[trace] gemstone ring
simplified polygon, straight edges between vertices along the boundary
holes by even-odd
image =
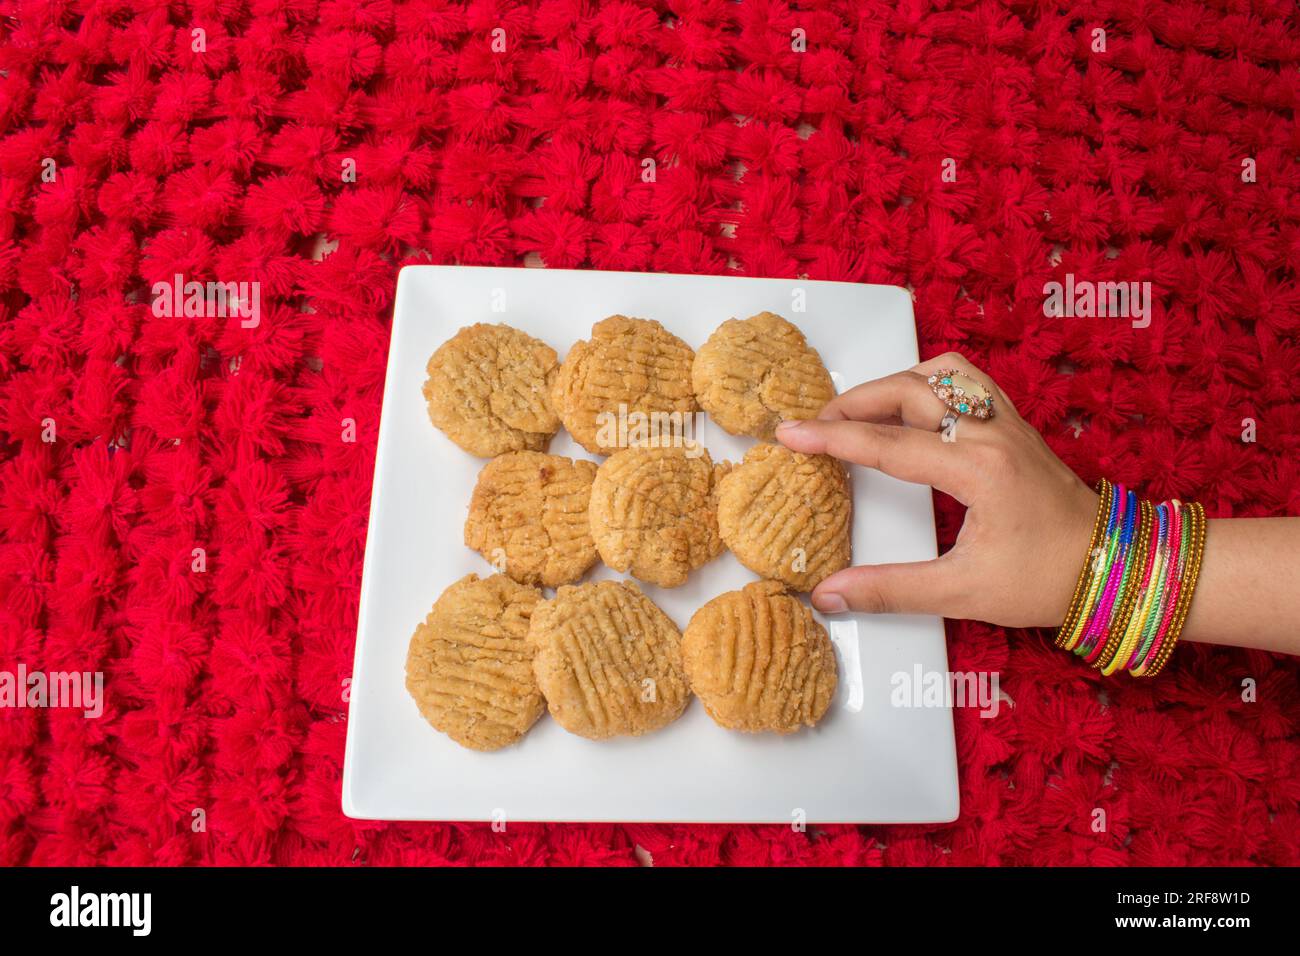
[[[929,376],[926,382],[951,413],[961,416],[971,416],[984,421],[994,416],[993,398],[985,387],[968,375],[955,369],[942,369]],[[946,415],[940,430],[949,425],[950,415]]]

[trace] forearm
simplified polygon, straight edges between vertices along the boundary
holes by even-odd
[[[1171,502],[1138,503],[1132,491],[1105,482],[1102,500],[1063,463],[1002,392],[962,356],[950,352],[900,373],[859,385],[830,401],[816,420],[783,422],[775,436],[785,447],[805,455],[827,454],[907,481],[927,484],[966,506],[965,519],[953,547],[936,560],[845,568],[823,579],[811,594],[812,604],[825,613],[844,611],[935,614],[1011,627],[1068,628],[1061,645],[1087,654],[1110,673],[1122,668],[1142,675],[1162,669],[1174,644],[1165,640],[1180,619],[1179,638],[1300,655],[1300,518],[1209,519],[1198,509],[1175,509]],[[959,418],[964,432],[937,430],[952,409],[938,390],[950,384],[936,374],[953,370],[992,394],[994,413],[981,420]],[[1191,568],[1199,569],[1190,606],[1183,601]],[[1132,576],[1160,569],[1158,582]]]
[[[1300,655],[1300,518],[1245,518],[1241,519],[1213,519],[1209,523],[1199,580],[1182,634],[1183,640],[1247,647]]]

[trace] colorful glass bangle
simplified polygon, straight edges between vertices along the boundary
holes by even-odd
[[[1125,669],[1136,677],[1153,677],[1168,664],[1189,610],[1199,572],[1208,523],[1202,505],[1174,500],[1156,503],[1139,499],[1136,492],[1103,479],[1098,484],[1098,504],[1087,555],[1068,608],[1054,644],[1074,653],[1108,676]]]
[[[1093,617],[1085,631],[1084,638],[1076,652],[1090,661],[1094,660],[1101,640],[1111,620],[1119,587],[1127,562],[1133,539],[1135,519],[1138,503],[1137,495],[1131,489],[1127,494],[1123,519],[1119,527],[1115,557],[1109,568],[1104,589]]]
[[[1134,648],[1138,645],[1141,634],[1141,623],[1149,610],[1153,594],[1153,580],[1159,566],[1166,525],[1165,506],[1161,503],[1151,507],[1151,526],[1145,566],[1130,615],[1124,623],[1120,639],[1114,655],[1102,672],[1109,675],[1122,666],[1131,658]]]
[[[1191,507],[1192,537],[1191,562],[1183,589],[1183,599],[1177,612],[1165,646],[1146,676],[1155,677],[1160,673],[1172,655],[1188,613],[1198,579],[1203,556],[1208,522],[1205,516],[1203,506],[1194,502]]]
[[[1097,484],[1098,507],[1087,551],[1087,558],[1078,578],[1073,596],[1064,621],[1058,630],[1054,643],[1058,647],[1063,646],[1067,636],[1072,632],[1079,618],[1086,586],[1088,582],[1095,552],[1109,511],[1112,494],[1112,484],[1103,477]]]
[[[1168,529],[1168,507],[1163,502],[1153,507],[1153,530],[1147,564],[1133,612],[1126,626],[1123,638],[1110,662],[1102,671],[1108,677],[1118,669],[1130,667],[1137,658],[1137,651],[1141,646],[1146,624],[1151,615],[1151,607],[1158,602],[1157,589],[1162,573],[1166,552]]]
[[[1122,505],[1126,497],[1123,485],[1113,488],[1106,526],[1097,548],[1087,556],[1089,578],[1079,617],[1063,645],[1068,650],[1076,652],[1100,598],[1107,576],[1106,572],[1113,561],[1118,547],[1118,538],[1114,531],[1119,524]]]
[[[1166,538],[1162,551],[1160,573],[1151,605],[1144,619],[1140,645],[1135,652],[1133,659],[1126,667],[1132,671],[1147,657],[1153,645],[1160,618],[1160,610],[1164,605],[1170,584],[1176,573],[1177,548],[1180,525],[1178,511],[1172,506],[1172,502],[1166,502],[1161,504],[1165,511],[1167,527]]]
[[[1170,594],[1162,614],[1154,643],[1148,661],[1158,659],[1163,650],[1181,596],[1183,579],[1187,569],[1190,550],[1194,536],[1190,511],[1184,508],[1181,502],[1175,502],[1180,516],[1181,533],[1178,548],[1177,573],[1171,583]],[[1139,677],[1148,670],[1148,662],[1144,661],[1140,666]]]
[[[1137,538],[1133,546],[1134,559],[1125,568],[1121,581],[1117,610],[1107,630],[1107,637],[1092,665],[1106,673],[1113,659],[1117,657],[1121,646],[1127,636],[1129,622],[1133,614],[1139,588],[1139,580],[1149,566],[1149,546],[1154,508],[1149,501],[1141,501]]]

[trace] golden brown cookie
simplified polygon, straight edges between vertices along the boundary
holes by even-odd
[[[559,588],[555,599],[540,604],[534,612],[528,638],[535,646],[534,671],[553,718],[569,732],[595,740],[621,735],[640,735],[660,728],[678,718],[690,699],[682,664],[679,632],[675,624],[632,582],[603,581]]]
[[[503,453],[482,467],[471,500],[464,530],[464,543],[482,554],[496,569],[525,584],[553,587],[575,581],[597,561],[597,552],[590,533],[588,506],[597,466],[593,462],[529,451]]]
[[[848,566],[851,554],[850,531],[852,507],[846,471],[838,461],[826,455],[803,455],[772,443],[752,446],[742,462],[721,479],[718,490],[718,524],[724,543],[746,567],[767,578],[777,579],[800,591],[808,591],[830,574]]]
[[[777,314],[762,312],[744,320],[730,319],[717,328],[695,356],[692,372],[693,387],[699,404],[726,432],[772,440],[776,425],[783,419],[812,419],[835,394],[832,380],[816,350],[809,346],[801,330]]]
[[[519,450],[544,450],[561,424],[550,404],[550,390],[558,370],[556,351],[537,339],[505,324],[477,324],[463,328],[438,348],[429,360],[423,391],[431,421],[462,449],[478,457],[491,457],[504,452]]]
[[[622,436],[638,427],[637,417],[648,421],[652,429],[657,415],[661,434],[675,418],[677,428],[697,407],[691,383],[691,369],[694,353],[686,343],[669,333],[657,321],[614,315],[594,324],[590,340],[574,343],[554,380],[551,396],[553,406],[568,431],[588,452],[605,455],[629,444]],[[620,430],[620,417],[627,422]]]
[[[833,644],[810,610],[778,581],[759,581],[712,599],[694,614],[683,635],[682,652],[689,684],[715,722],[722,727],[749,732],[773,731],[784,735],[817,723],[827,710],[837,686],[837,668]]]
[[[717,527],[717,482],[731,466],[727,463],[714,464],[702,444],[688,446],[640,447],[619,450],[599,466],[592,488],[590,518],[592,535],[603,562],[612,568],[666,588],[685,583],[689,572],[712,560],[724,549]]]
[[[483,579],[472,573],[446,588],[411,639],[406,664],[406,686],[427,722],[466,748],[487,751],[507,746],[522,737],[539,718],[545,706],[532,669],[533,647],[526,639],[531,617],[542,593],[499,574]]]

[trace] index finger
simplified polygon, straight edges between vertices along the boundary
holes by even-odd
[[[905,425],[930,431],[937,431],[947,410],[928,385],[924,376],[910,370],[906,370],[860,384],[836,396],[823,407],[817,418],[826,421],[848,420]]]
[[[944,441],[940,433],[899,426],[884,425],[866,422],[808,420],[782,422],[776,429],[776,439],[792,451],[808,454],[826,454],[875,469],[901,480],[930,485],[968,505],[974,492],[977,470],[968,459],[966,443]]]

